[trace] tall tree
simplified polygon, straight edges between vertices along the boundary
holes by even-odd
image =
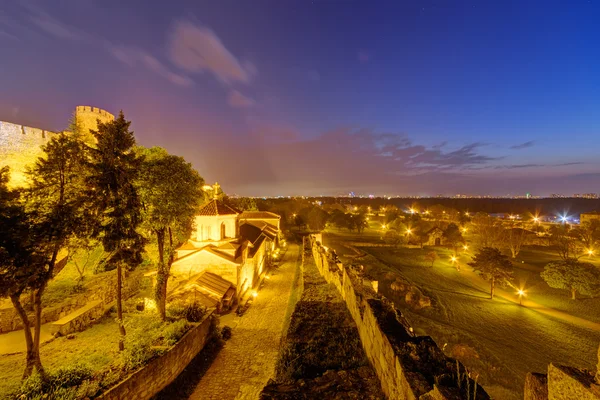
[[[565,260],[575,257],[577,250],[577,243],[570,229],[569,225],[565,224],[555,225],[550,227],[550,236],[549,240],[551,245],[562,259]]]
[[[492,247],[501,247],[503,240],[503,228],[497,219],[492,217],[485,213],[478,213],[472,218],[471,227],[472,236],[475,246],[479,248]]]
[[[138,148],[137,152],[144,157],[141,170],[141,175],[138,184],[143,207],[143,224],[155,237],[158,249],[157,272],[157,281],[155,297],[161,319],[166,320],[166,305],[167,285],[171,266],[174,260],[175,249],[183,244],[190,236],[193,226],[195,215],[204,199],[203,186],[205,181],[192,166],[181,157],[168,154],[166,150],[159,147],[147,148]]]
[[[31,222],[24,206],[20,201],[20,191],[8,188],[9,176],[9,167],[0,168],[0,232],[3,232],[0,236],[0,297],[9,297],[23,323],[27,351],[26,358],[26,367],[22,378],[28,377],[32,373],[34,368],[43,374],[44,370],[39,355],[39,347],[36,353],[34,343],[34,337],[31,332],[31,326],[29,318],[21,302],[21,296],[25,290],[39,288],[39,282],[45,281],[48,277],[47,265],[49,261],[42,255],[37,252],[36,241],[31,231]]]
[[[571,294],[571,299],[575,301],[577,292],[588,295],[593,295],[597,294],[600,288],[600,270],[591,263],[582,262],[571,258],[550,263],[545,266],[544,270],[540,275],[550,287],[569,290]]]
[[[138,178],[143,159],[134,152],[135,140],[133,133],[130,129],[130,121],[126,121],[122,111],[114,121],[106,123],[98,122],[98,131],[90,131],[96,140],[96,146],[90,148],[90,176],[88,177],[89,189],[88,196],[94,200],[98,222],[95,232],[109,256],[107,263],[116,267],[117,273],[117,315],[120,333],[119,350],[124,350],[124,338],[126,334],[122,312],[122,289],[123,267],[132,269],[141,263],[145,240],[137,230],[141,222],[141,203],[135,183]]]
[[[512,259],[516,258],[520,251],[523,245],[526,244],[527,240],[529,237],[529,232],[522,227],[512,225],[506,229],[504,234],[505,242],[511,253]]]
[[[457,253],[457,247],[465,242],[465,241],[459,228],[455,223],[450,223],[444,231],[443,236],[447,244],[452,247],[454,251],[455,257]]]
[[[59,257],[59,252],[64,248],[69,237],[75,233],[82,226],[84,197],[84,146],[76,135],[62,133],[52,138],[42,149],[44,153],[27,172],[28,187],[25,191],[27,211],[30,217],[30,233],[35,239],[38,254],[44,255],[46,262],[41,271],[37,271],[35,283],[29,283],[33,293],[34,325],[34,334],[32,348],[28,350],[28,359],[25,375],[30,374],[33,368],[43,370],[39,356],[39,349],[41,333],[42,298],[49,280],[53,277]]]
[[[593,250],[596,246],[600,240],[600,220],[595,219],[582,223],[578,228],[574,229],[573,234],[577,239],[585,248],[589,250]]]
[[[490,298],[494,298],[495,289],[495,285],[499,284],[503,285],[513,280],[513,265],[509,258],[501,253],[497,248],[485,247],[478,251],[472,261],[468,263],[482,278],[490,282]]]

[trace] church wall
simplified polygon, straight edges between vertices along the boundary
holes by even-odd
[[[221,240],[221,224],[224,223],[226,228],[226,238],[235,238],[237,235],[236,215],[225,215],[223,216],[196,216],[195,221],[195,227],[196,231],[194,240],[199,241],[206,241],[208,240],[217,241]]]
[[[204,271],[207,271],[215,273],[230,281],[235,285],[236,281],[236,264],[223,259],[220,257],[206,251],[202,251],[195,255],[176,261],[171,268],[171,273],[176,280],[188,279],[192,276]]]

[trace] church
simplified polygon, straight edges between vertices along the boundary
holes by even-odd
[[[215,198],[202,207],[195,218],[195,229],[190,239],[176,251],[176,260],[172,263],[169,293],[169,299],[188,298],[193,295],[195,299],[209,307],[226,308],[234,302],[234,297],[240,298],[258,286],[266,274],[268,265],[277,257],[280,240],[280,216],[271,212],[251,211],[241,212]],[[214,190],[215,194],[219,191],[216,183]]]

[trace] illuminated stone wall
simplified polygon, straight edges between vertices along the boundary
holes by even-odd
[[[11,171],[11,184],[16,187],[25,183],[25,174],[26,167],[32,165],[38,157],[42,155],[41,146],[47,143],[57,133],[39,128],[34,128],[16,124],[9,122],[0,121],[0,167],[9,166]],[[114,120],[114,116],[106,111],[95,107],[85,106],[77,106],[75,112],[76,122],[85,134],[89,134],[90,129],[97,130],[97,119],[105,123]],[[64,119],[67,121],[68,117]]]
[[[176,379],[179,375],[203,348],[210,338],[211,326],[213,322],[212,311],[200,322],[189,331],[171,348],[163,355],[153,360],[146,366],[135,372],[126,379],[98,397],[103,400],[143,400],[150,399]]]

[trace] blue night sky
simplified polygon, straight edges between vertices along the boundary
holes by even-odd
[[[600,192],[600,2],[596,0],[534,1],[449,1],[241,0],[197,1],[38,0],[0,2],[0,119],[50,130],[64,130],[76,105],[93,105],[117,114],[121,108],[130,120],[140,145],[162,146],[192,162],[207,181],[219,181],[226,192],[246,195],[343,194],[349,191],[389,195],[484,194],[532,194]]]

